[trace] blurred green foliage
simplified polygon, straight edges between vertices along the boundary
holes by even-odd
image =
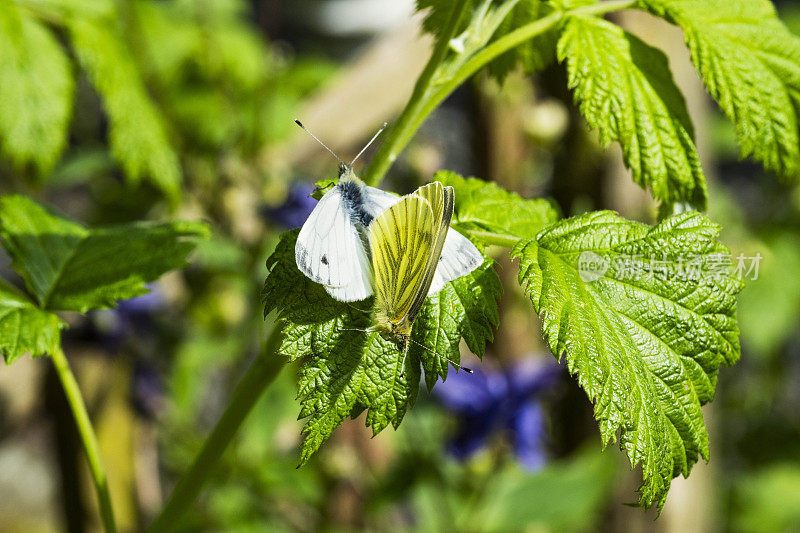
[[[736,480],[732,507],[733,511],[733,529],[737,531],[757,531],[765,533],[796,531],[800,526],[800,467],[795,463],[777,463],[773,465],[753,472]]]
[[[300,98],[330,75],[334,67],[319,60],[288,61],[278,52],[271,50],[249,20],[243,3],[235,0],[208,2],[177,0],[163,2],[98,0],[91,2],[56,0],[37,2],[21,1],[5,3],[0,10],[4,54],[0,55],[0,71],[5,87],[0,113],[0,138],[6,154],[15,162],[15,170],[48,179],[51,175],[61,183],[90,180],[117,167],[133,186],[144,177],[176,203],[183,188],[211,193],[222,177],[235,181],[270,182],[276,169],[262,156],[264,147],[286,136],[292,126],[285,117],[297,108]],[[66,146],[68,135],[75,140]]]

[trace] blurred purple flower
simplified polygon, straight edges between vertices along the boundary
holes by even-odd
[[[161,290],[157,284],[148,284],[145,286],[149,289],[148,293],[129,299],[119,301],[116,309],[119,313],[134,316],[148,315],[152,312],[164,306],[164,296]]]
[[[459,430],[448,446],[448,451],[460,459],[466,458],[485,445],[489,437],[496,432],[506,432],[513,444],[517,458],[527,469],[536,470],[546,463],[546,430],[543,410],[538,400],[539,396],[556,382],[562,371],[561,367],[555,364],[528,360],[503,371],[477,369],[473,374],[460,373],[449,376],[447,381],[434,388],[434,394],[445,407],[459,417]]]
[[[283,204],[276,207],[271,207],[265,206],[261,208],[262,216],[275,223],[290,229],[296,228],[302,226],[316,205],[317,200],[309,196],[314,191],[314,186],[306,183],[299,183],[292,186]]]

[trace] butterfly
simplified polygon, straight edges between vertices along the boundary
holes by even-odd
[[[295,256],[297,266],[308,278],[323,285],[325,289],[334,299],[345,302],[362,300],[372,295],[374,286],[372,252],[370,228],[382,214],[406,199],[367,185],[358,178],[352,169],[352,165],[381,132],[383,127],[359,153],[350,164],[346,164],[331,150],[299,122],[294,121],[339,160],[339,182],[323,196],[302,227],[296,241]],[[483,256],[469,240],[455,230],[442,232],[443,241],[437,256],[428,290],[423,296],[434,294],[443,288],[445,284],[469,273],[483,262]],[[447,220],[448,227],[452,210],[451,204]]]

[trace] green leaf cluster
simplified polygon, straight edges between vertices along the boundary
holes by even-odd
[[[283,69],[273,57],[261,34],[243,15],[246,10],[245,2],[237,1],[198,3],[177,1],[133,3],[130,14],[141,33],[134,42],[140,42],[141,67],[158,90],[159,100],[182,142],[182,151],[197,157],[209,152],[219,157],[218,150],[255,151],[285,134],[293,125],[286,118],[297,105],[296,100],[307,85],[313,87],[328,74],[329,68],[318,63],[304,71],[301,64]],[[237,139],[234,150],[232,139]]]
[[[159,111],[148,94],[134,59],[122,40],[116,27],[118,23],[115,11],[106,16],[94,19],[74,17],[67,18],[71,42],[79,61],[101,98],[110,123],[108,136],[112,154],[122,166],[127,177],[135,183],[146,176],[168,195],[175,198],[180,194],[181,174],[178,156]]]
[[[772,3],[765,0],[639,0],[642,7],[682,28],[692,61],[700,74],[706,87],[735,126],[743,157],[752,156],[773,172],[786,177],[796,177],[800,171],[800,134],[798,119],[800,115],[800,38],[792,34],[778,18]]]
[[[642,465],[641,506],[662,506],[673,477],[687,475],[698,458],[709,458],[709,442],[700,406],[713,399],[719,366],[735,364],[740,355],[735,299],[743,286],[732,265],[729,251],[717,241],[720,228],[696,211],[673,216],[654,227],[626,220],[611,212],[596,212],[562,221],[549,201],[525,199],[494,184],[441,171],[433,178],[455,189],[454,227],[482,246],[499,245],[512,248],[512,256],[520,261],[519,281],[543,321],[543,330],[553,354],[562,358],[594,405],[604,445],[617,439],[633,465]],[[367,411],[367,423],[376,434],[390,423],[397,427],[416,396],[421,362],[428,388],[447,376],[447,365],[419,345],[458,361],[461,338],[473,353],[481,355],[498,322],[497,303],[501,288],[489,261],[473,273],[450,284],[438,294],[428,298],[416,324],[405,374],[399,369],[400,353],[378,335],[361,332],[370,326],[369,301],[353,305],[337,302],[297,270],[294,260],[295,231],[285,234],[268,264],[270,271],[264,290],[265,314],[275,310],[284,336],[280,352],[302,362],[299,381],[300,417],[307,417],[301,461],[305,462],[343,420]]]
[[[12,260],[12,267],[22,278],[31,297],[25,295],[4,281],[0,279],[0,347],[7,364],[29,351],[34,357],[53,352],[60,344],[59,330],[64,324],[53,311],[85,311],[113,306],[117,300],[127,299],[148,292],[145,283],[155,280],[167,271],[184,266],[188,255],[201,239],[207,238],[208,230],[204,224],[185,222],[161,223],[134,223],[104,228],[90,229],[56,215],[22,195],[0,197],[0,241]]]
[[[401,368],[402,356],[394,345],[376,333],[363,331],[371,326],[370,300],[350,304],[336,301],[327,294],[322,286],[309,280],[296,267],[294,253],[297,230],[284,234],[267,264],[270,271],[263,290],[265,315],[276,310],[282,337],[279,353],[301,362],[298,397],[301,403],[300,418],[307,418],[303,431],[301,464],[305,462],[347,417],[354,418],[366,410],[366,424],[377,434],[390,424],[396,428],[416,399],[422,366],[428,387],[432,387],[439,377],[446,379],[448,365],[428,350],[434,350],[456,362],[460,361],[459,342],[462,337],[475,355],[482,355],[487,340],[491,340],[498,321],[497,299],[500,293],[500,284],[489,260],[471,274],[450,283],[436,295],[428,299],[414,324],[412,338],[429,349],[414,346],[409,351],[405,367]]]
[[[642,0],[627,2],[598,2],[591,0],[544,2],[517,0],[473,1],[463,4],[463,12],[452,38],[448,33],[450,51],[440,64],[433,82],[458,74],[480,58],[479,64],[501,81],[508,72],[520,66],[530,73],[547,66],[555,49],[559,60],[566,63],[569,88],[573,89],[575,100],[590,126],[597,130],[604,145],[617,140],[635,182],[648,189],[669,210],[675,203],[686,203],[703,210],[707,203],[707,187],[695,144],[693,127],[683,97],[672,78],[665,55],[619,27],[602,19],[601,14],[627,8],[642,8],[683,28],[692,60],[712,96],[735,125],[743,157],[752,156],[770,170],[789,179],[800,174],[800,38],[792,34],[778,18],[771,3],[766,0]],[[418,9],[426,9],[425,29],[443,39],[454,3],[437,0],[418,0]],[[505,38],[523,34],[531,36],[522,41]]]
[[[0,72],[4,85],[4,97],[0,105],[0,139],[4,154],[19,166],[32,164],[42,176],[50,172],[64,151],[72,114],[75,80],[74,69],[58,37],[42,20],[55,21],[67,30],[67,42],[101,98],[109,120],[109,141],[112,153],[130,179],[135,182],[146,176],[173,198],[178,194],[181,178],[178,156],[160,113],[146,90],[138,67],[123,40],[119,14],[113,2],[109,0],[88,5],[80,2],[50,0],[35,8],[6,1],[0,9]]]
[[[300,97],[328,75],[332,68],[319,61],[284,67],[274,60],[259,31],[248,22],[242,0],[198,4],[179,0],[160,2],[116,2],[112,0],[43,0],[39,2],[4,2],[0,9],[0,73],[4,86],[0,107],[0,152],[25,175],[34,174],[41,178],[75,172],[75,163],[90,163],[93,173],[108,172],[118,165],[129,184],[137,185],[145,179],[174,202],[178,199],[183,177],[182,163],[197,174],[196,158],[208,157],[219,158],[222,150],[233,158],[252,157],[268,143],[285,136],[292,126],[285,118]],[[96,92],[105,122],[81,115],[72,125],[74,101],[90,99]],[[76,95],[76,79],[87,79]],[[69,134],[75,136],[74,146],[66,147]],[[92,173],[82,168],[81,180]]]
[[[709,458],[708,438],[700,407],[713,399],[719,366],[735,364],[740,354],[735,310],[736,296],[743,286],[732,270],[729,251],[715,240],[720,229],[696,211],[670,217],[654,227],[628,221],[610,212],[596,212],[556,223],[542,231],[535,239],[520,241],[511,254],[520,260],[519,279],[543,321],[543,329],[553,353],[563,358],[594,405],[603,443],[613,442],[619,430],[619,441],[634,466],[641,464],[644,478],[640,500],[641,506],[663,505],[673,476],[687,475],[698,457]]]

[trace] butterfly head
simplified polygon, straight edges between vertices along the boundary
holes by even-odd
[[[406,353],[408,347],[411,331],[412,324],[404,320],[398,322],[391,320],[387,314],[378,309],[373,319],[374,325],[371,329],[377,332],[385,339],[392,342],[397,348],[400,353]]]
[[[391,320],[386,312],[377,308],[373,318],[374,325],[366,331],[379,333],[384,339],[393,343],[398,350],[403,356],[400,366],[401,368],[401,377],[405,372],[405,362],[408,355],[408,349],[410,344],[415,344],[439,358],[448,362],[458,369],[471,374],[473,371],[448,357],[440,354],[430,348],[411,339],[411,330],[414,323],[404,319],[398,322]]]
[[[339,164],[338,171],[338,178],[340,182],[345,182],[347,181],[356,182],[360,184],[361,182],[353,170],[351,166],[343,162]]]

